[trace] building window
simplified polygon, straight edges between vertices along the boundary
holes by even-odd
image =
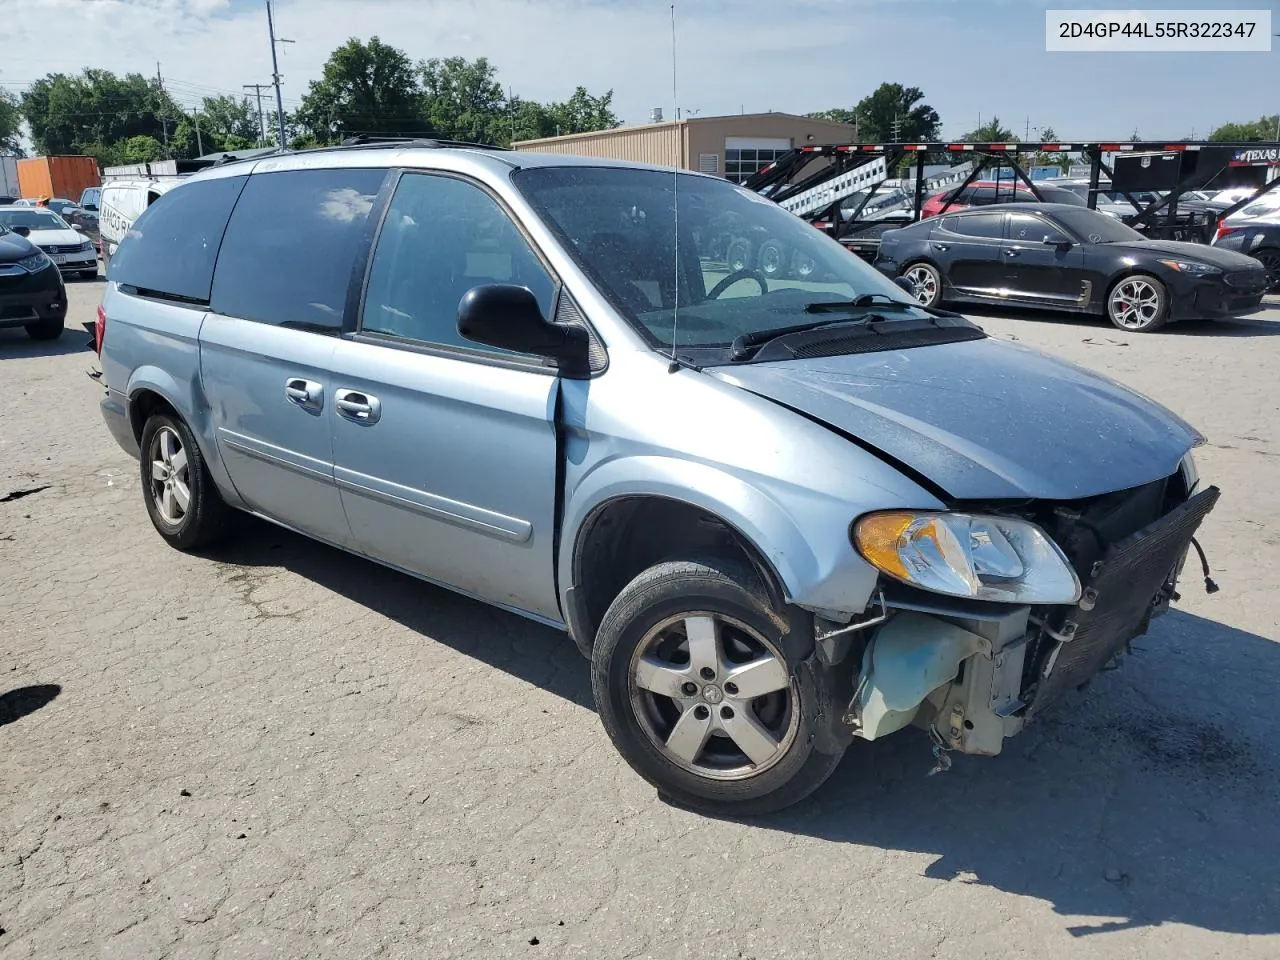
[[[789,148],[785,150],[773,149],[745,150],[726,150],[725,177],[733,182],[741,184],[767,165],[789,152]]]

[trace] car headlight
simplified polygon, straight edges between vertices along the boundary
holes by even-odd
[[[1061,549],[1036,525],[1012,518],[953,513],[890,511],[862,516],[854,525],[853,542],[862,556],[875,568],[897,580],[935,593],[1006,603],[1045,604],[1073,603],[1080,598],[1081,584]]]
[[[89,252],[93,249],[93,245],[91,241],[85,241],[78,248],[80,252]]]
[[[1162,259],[1157,262],[1173,270],[1195,276],[1203,276],[1221,273],[1220,268],[1198,262],[1173,259]]]
[[[17,262],[19,266],[31,273],[36,273],[48,266],[52,265],[52,260],[43,252],[39,251]]]
[[[1198,470],[1191,452],[1188,452],[1182,460],[1179,467],[1188,496],[1194,493],[1199,483],[1199,477]]]

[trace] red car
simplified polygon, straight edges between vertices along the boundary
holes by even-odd
[[[976,181],[962,188],[952,188],[932,196],[922,205],[921,218],[925,219],[938,215],[949,198],[955,197],[946,212],[957,212],[969,206],[980,206],[1012,202],[1036,202],[1036,197],[1023,181]],[[1060,203],[1086,207],[1086,201],[1076,193],[1059,187],[1037,185],[1037,189],[1041,194],[1043,202]]]

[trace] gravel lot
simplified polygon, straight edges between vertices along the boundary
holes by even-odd
[[[146,521],[135,467],[102,427],[79,323],[92,318],[101,285],[73,283],[68,334],[51,346],[0,330],[0,948],[0,958],[591,958],[973,958],[980,957],[1271,958],[1280,957],[1280,756],[1273,715],[1280,682],[1280,308],[1254,319],[1128,336],[1101,322],[1009,314],[984,326],[1109,373],[1173,407],[1208,434],[1200,473],[1225,491],[1201,538],[1223,591],[1206,597],[1190,565],[1181,606],[1135,645],[1135,655],[992,760],[959,758],[950,774],[926,779],[930,758],[923,733],[855,747],[814,801],[763,823],[715,822],[667,807],[616,757],[591,707],[587,666],[564,636],[269,527],[211,557],[184,556],[166,547]]]

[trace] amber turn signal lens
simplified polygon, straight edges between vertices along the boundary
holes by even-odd
[[[919,518],[919,514],[906,512],[883,512],[864,517],[855,524],[854,541],[857,548],[866,560],[879,570],[904,580],[910,580],[908,572],[902,561],[900,548],[903,536]]]

